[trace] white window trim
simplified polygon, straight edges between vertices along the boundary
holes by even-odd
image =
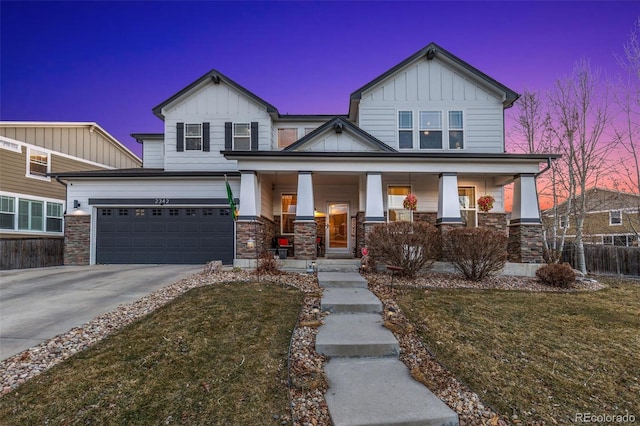
[[[409,187],[409,194],[413,194],[413,187],[409,184],[405,184],[399,183],[397,184],[388,184],[387,187],[385,205],[386,203],[386,212],[387,218],[386,216],[387,223],[398,222],[400,221],[391,221],[390,218],[391,217],[390,213],[391,207],[389,204],[389,191],[391,187]],[[413,211],[408,211],[410,212],[409,217],[409,223],[413,223]],[[397,210],[396,207],[392,209]]]
[[[44,219],[44,228],[45,232],[50,233],[60,233],[64,231],[64,203],[56,203],[58,202],[47,201],[45,202]],[[47,222],[49,218],[57,219],[61,219],[61,231],[49,231],[48,228]],[[49,216],[49,204],[55,204],[60,205],[60,216]]]
[[[454,151],[462,151],[466,149],[465,130],[465,122],[466,124],[465,116],[465,111],[460,109],[454,110],[447,110],[446,114],[447,124],[447,142],[446,149]],[[450,141],[449,137],[450,135],[450,131],[462,131],[462,136],[463,142],[461,148],[450,148]],[[456,128],[452,128],[450,124],[449,115],[452,112],[460,112],[462,115],[462,128],[458,129]]]
[[[621,226],[623,221],[623,214],[622,210],[612,210],[610,211],[609,212],[609,226]],[[613,223],[612,218],[613,220],[613,216],[612,213],[614,212],[619,212],[620,214],[620,222],[618,223]]]
[[[428,151],[441,151],[447,149],[444,147],[448,147],[448,132],[447,135],[446,143],[445,144],[444,127],[444,115],[442,110],[419,110],[418,113],[418,123],[417,142],[417,146],[419,150]],[[420,134],[423,132],[428,132],[431,131],[441,131],[441,148],[422,148],[420,145]],[[440,113],[440,128],[438,129],[433,128],[429,129],[421,127],[420,118],[421,113]]]
[[[45,149],[41,149],[36,147],[28,147],[26,155],[26,170],[25,177],[50,182],[52,177],[48,176],[44,176],[36,174],[31,174],[31,163],[30,159],[32,150],[43,153],[47,155],[47,174],[51,173],[51,151]]]
[[[399,150],[413,150],[415,147],[415,122],[414,115],[415,115],[413,110],[397,110],[396,117],[396,125],[397,133],[396,131],[397,139],[397,145]],[[400,128],[400,112],[407,112],[411,113],[412,126],[411,129],[407,128]],[[411,132],[411,136],[412,146],[409,148],[400,148],[400,131],[407,132]]]
[[[477,203],[478,195],[477,186],[475,185],[458,185],[458,191],[462,188],[473,188],[474,194],[474,198],[473,202],[475,206],[474,208],[466,208],[460,207],[460,211],[473,211],[475,215],[475,228],[479,228],[478,217],[478,207]]]
[[[280,195],[280,208],[281,212],[280,225],[280,234],[283,235],[294,235],[295,231],[294,233],[285,233],[283,228],[284,226],[285,221],[283,220],[285,215],[290,216],[290,215],[294,216],[294,220],[297,213],[295,212],[293,213],[286,212],[286,214],[282,209],[282,201],[284,196],[295,196],[296,198],[296,210],[297,212],[297,193],[295,192],[282,192]]]
[[[203,144],[204,140],[203,135],[203,128],[202,123],[184,123],[184,151],[203,151]],[[199,137],[200,143],[200,149],[188,149],[187,139],[195,139]],[[199,126],[199,136],[189,136],[187,133],[187,126]]]
[[[18,213],[17,211],[18,219],[18,231],[25,232],[33,232],[44,233],[46,232],[46,228],[45,224],[46,220],[46,202],[40,200],[36,200],[28,198],[20,198],[18,201]],[[42,212],[41,229],[32,229],[32,224],[33,218],[31,205],[32,207],[33,203],[42,203]],[[20,229],[20,212],[21,214],[20,203],[25,201],[29,207],[27,216],[28,220],[28,228],[24,229]]]
[[[0,194],[1,197],[4,197],[12,200],[13,202],[13,211],[9,211],[9,210],[6,211],[2,210],[1,202],[0,205],[0,213],[5,214],[11,214],[13,217],[13,224],[12,228],[0,228],[0,232],[12,231],[16,229],[17,227],[17,214],[16,201],[17,201],[16,197],[2,194]]]
[[[277,146],[279,149],[283,149],[296,142],[299,138],[299,129],[295,127],[280,127],[278,128],[277,129]],[[295,131],[295,137],[293,141],[287,145],[281,145],[280,140],[280,130],[290,130]]]
[[[65,225],[64,216],[66,212],[66,201],[64,200],[47,198],[38,196],[32,196],[28,194],[24,194],[5,191],[1,191],[0,195],[12,198],[14,198],[14,207],[15,211],[14,216],[14,229],[4,229],[0,230],[3,234],[27,234],[37,236],[63,236]],[[45,209],[48,202],[59,204],[62,204],[63,225],[61,232],[32,231],[26,230],[18,230],[19,201],[20,199],[43,202]],[[43,212],[44,222],[44,229],[46,229],[46,209]]]
[[[251,123],[249,122],[233,122],[232,125],[232,150],[246,151],[250,151],[251,149]],[[249,130],[249,145],[248,149],[237,149],[236,146],[236,138],[246,138],[246,136],[242,136],[236,135],[236,125],[244,125],[248,126]]]
[[[396,129],[397,149],[404,151],[415,150],[432,152],[439,151],[463,151],[467,149],[467,141],[465,137],[467,129],[466,126],[466,109],[433,109],[429,110],[412,108],[414,109],[396,109]],[[400,148],[400,131],[404,131],[409,132],[408,128],[400,129],[400,112],[410,112],[412,115],[412,148]],[[442,148],[420,148],[420,136],[421,132],[426,130],[440,131],[442,135]],[[420,122],[420,112],[439,112],[441,115],[441,125],[440,129],[422,129]],[[462,148],[450,148],[449,131],[462,130],[463,138],[463,144]],[[463,125],[461,129],[453,128],[450,127],[449,112],[461,112]]]

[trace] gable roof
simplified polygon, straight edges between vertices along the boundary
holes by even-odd
[[[425,57],[430,60],[438,56],[442,57],[462,68],[481,80],[505,93],[505,99],[503,103],[504,108],[510,108],[520,95],[456,56],[446,50],[435,43],[432,42],[417,52],[382,74],[369,82],[352,93],[350,97],[349,117],[355,119],[355,110],[364,92],[397,72],[409,64],[421,58]]]
[[[636,209],[640,207],[640,194],[631,193],[619,191],[601,187],[594,187],[585,190],[586,206],[586,212],[619,210],[630,209]],[[556,209],[564,214],[566,207],[567,199],[557,205]],[[547,214],[555,209],[552,207],[545,211]]]
[[[165,120],[161,110],[168,105],[181,98],[203,83],[209,81],[215,84],[223,82],[234,88],[256,102],[265,107],[267,111],[273,118],[277,118],[279,114],[276,107],[272,105],[218,71],[214,69],[211,70],[175,94],[152,109],[153,113],[160,119]]]
[[[343,116],[336,116],[330,120],[292,144],[282,150],[287,152],[296,151],[305,145],[316,139],[320,135],[329,129],[334,129],[340,133],[344,130],[347,130],[380,150],[384,152],[398,152],[396,150],[363,130],[349,121]]]

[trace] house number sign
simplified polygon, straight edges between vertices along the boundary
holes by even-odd
[[[166,198],[156,198],[154,204],[165,205],[163,204],[168,204],[170,203],[170,199]]]

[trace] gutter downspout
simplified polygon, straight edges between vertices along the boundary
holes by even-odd
[[[547,158],[547,163],[546,167],[542,170],[536,173],[535,176],[536,178],[550,169],[551,165],[552,158],[550,157]]]

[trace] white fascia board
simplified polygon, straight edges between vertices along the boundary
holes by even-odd
[[[296,172],[300,170],[308,170],[316,172],[351,172],[360,173],[370,171],[389,173],[432,173],[436,174],[444,172],[498,174],[513,175],[523,173],[538,173],[540,161],[525,161],[521,160],[505,161],[495,161],[480,159],[471,160],[467,159],[456,160],[442,159],[425,160],[421,159],[414,160],[405,158],[378,160],[370,158],[364,159],[332,157],[322,159],[302,160],[298,158],[270,160],[260,159],[238,159],[238,170],[268,171],[285,171]]]

